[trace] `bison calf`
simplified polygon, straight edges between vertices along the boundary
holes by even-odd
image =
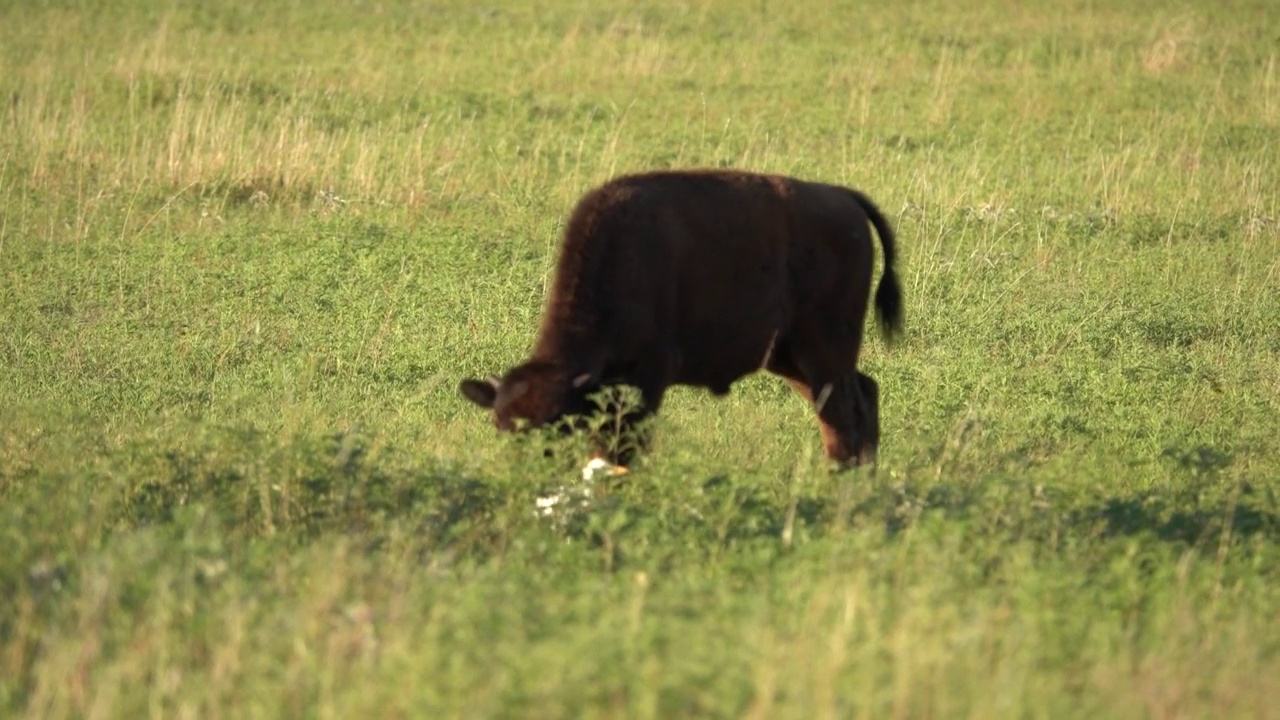
[[[565,230],[554,284],[531,358],[499,377],[461,382],[463,396],[491,410],[499,430],[535,427],[592,411],[587,397],[605,386],[620,384],[639,388],[644,406],[629,419],[635,422],[660,409],[666,389],[673,385],[699,386],[724,396],[733,382],[762,368],[784,377],[815,407],[827,456],[839,462],[857,464],[874,458],[879,439],[878,386],[857,368],[873,271],[873,225],[883,246],[884,269],[875,293],[875,311],[886,340],[902,331],[902,297],[894,266],[894,235],[887,220],[866,196],[854,189],[785,177],[734,171],[673,171],[621,176],[589,192],[578,202]],[[625,464],[629,456],[607,458]]]

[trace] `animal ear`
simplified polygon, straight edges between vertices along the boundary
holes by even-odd
[[[497,396],[499,382],[496,377],[490,376],[487,380],[483,381],[472,379],[463,380],[460,384],[459,388],[462,395],[476,404],[484,408],[492,408]]]

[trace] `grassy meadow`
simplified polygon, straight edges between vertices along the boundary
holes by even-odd
[[[322,2],[0,2],[0,713],[1,717],[1280,718],[1280,10],[1264,0],[907,2],[682,0],[625,2]],[[809,407],[780,380],[760,374],[721,399],[685,388],[670,393],[653,451],[584,510],[547,519],[533,512],[537,496],[576,477],[582,456],[542,457],[543,440],[497,438],[487,417],[458,395],[457,381],[518,363],[533,342],[565,214],[588,187],[624,171],[704,165],[768,170],[860,187],[880,204],[899,232],[908,332],[894,347],[869,338],[863,368],[881,383],[883,442],[876,471],[830,472]]]

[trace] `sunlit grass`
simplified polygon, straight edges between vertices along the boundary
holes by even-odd
[[[1280,224],[1274,11],[1251,1],[1138,8],[1124,3],[870,5],[819,3],[283,4],[236,3],[0,8],[0,526],[0,714],[20,716],[811,717],[1268,717],[1278,693],[1280,350]],[[829,473],[809,408],[776,378],[751,377],[724,400],[677,388],[662,412],[655,449],[583,514],[551,523],[533,513],[535,496],[577,476],[571,445],[547,460],[538,441],[503,439],[455,390],[460,377],[502,370],[527,352],[543,303],[563,216],[589,186],[629,169],[710,165],[770,170],[858,186],[883,206],[899,233],[909,332],[894,349],[869,339],[864,366],[882,385],[884,444],[877,472]]]

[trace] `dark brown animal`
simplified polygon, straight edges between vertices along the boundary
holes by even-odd
[[[785,177],[734,171],[668,171],[619,177],[587,193],[576,206],[565,231],[553,287],[532,357],[500,378],[462,381],[461,394],[490,410],[500,431],[539,426],[593,410],[587,396],[608,385],[632,385],[640,390],[644,407],[626,419],[634,423],[659,410],[666,388],[676,384],[705,387],[718,396],[728,393],[733,382],[762,368],[786,378],[816,409],[827,456],[843,464],[873,460],[879,440],[878,385],[857,369],[873,270],[872,225],[880,235],[885,265],[875,295],[876,314],[886,340],[902,331],[902,294],[894,268],[894,232],[868,197],[853,189]],[[616,455],[609,460],[626,463],[631,455]]]

